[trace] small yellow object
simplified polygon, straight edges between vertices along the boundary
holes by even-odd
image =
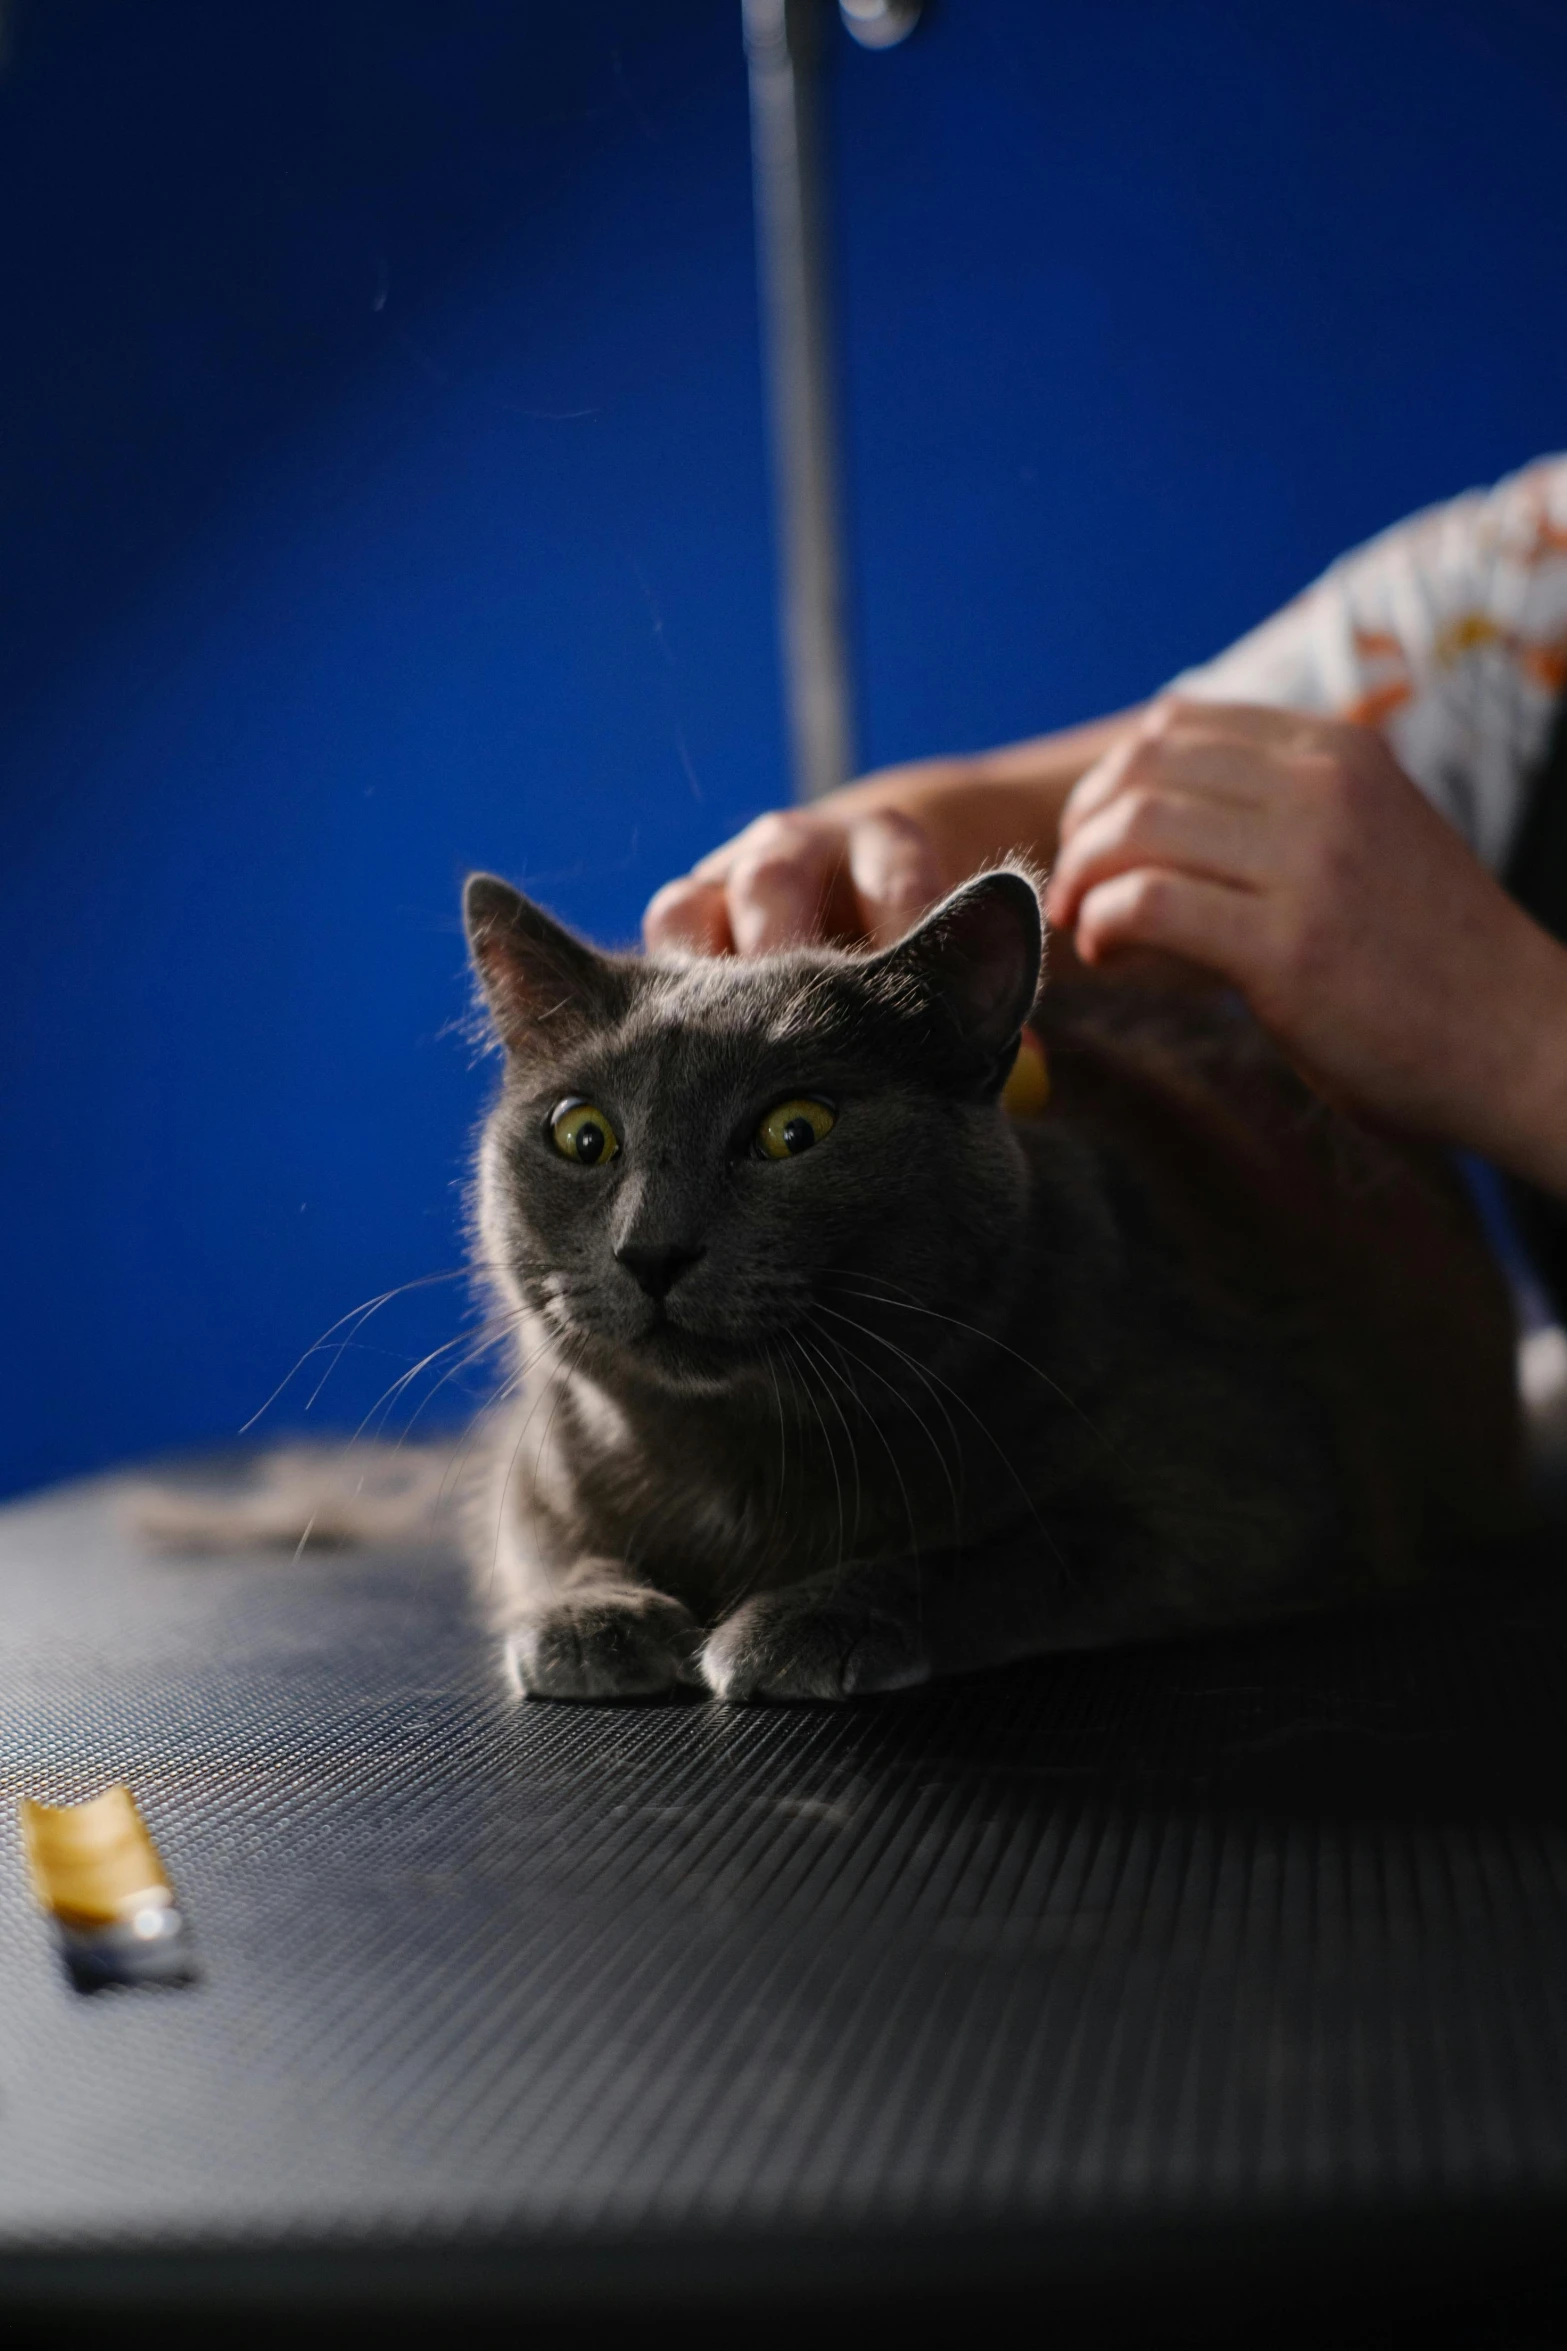
[[[835,1113],[827,1103],[814,1098],[792,1098],[774,1107],[759,1124],[755,1139],[756,1147],[762,1156],[776,1161],[799,1155],[824,1139],[835,1123]]]
[[[584,1166],[602,1165],[617,1155],[620,1147],[618,1137],[606,1116],[594,1104],[569,1098],[557,1106],[551,1121],[551,1133],[556,1149],[565,1157]]]
[[[1002,1108],[1011,1116],[1022,1118],[1038,1117],[1045,1111],[1050,1098],[1050,1083],[1047,1059],[1041,1042],[1032,1030],[1025,1026],[1022,1031],[1017,1055],[1001,1095]]]
[[[173,1907],[173,1887],[128,1787],[116,1784],[88,1803],[58,1807],[23,1798],[19,1810],[32,1885],[40,1905],[68,1929],[91,1930],[117,1925],[149,1910]]]

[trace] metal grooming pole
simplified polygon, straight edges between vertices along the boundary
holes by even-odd
[[[844,567],[830,298],[826,257],[820,85],[830,0],[741,0],[749,79],[758,259],[762,298],[764,365],[769,397],[779,554],[781,635],[795,795],[804,802],[833,789],[855,772],[855,734],[844,611]],[[922,0],[839,0],[845,28],[867,49],[893,46],[915,28]]]

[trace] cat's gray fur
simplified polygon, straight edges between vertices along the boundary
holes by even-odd
[[[1434,1158],[1364,1133],[1305,1091],[1238,1008],[1077,986],[1041,999],[1056,1092],[1042,1119],[1011,1120],[997,1099],[1040,979],[1041,928],[1032,880],[1010,869],[965,885],[896,948],[870,958],[808,949],[751,961],[664,962],[596,953],[503,883],[479,876],[467,888],[468,936],[507,1066],[479,1153],[477,1250],[511,1326],[525,1390],[491,1430],[475,1563],[525,1691],[568,1699],[647,1695],[691,1682],[728,1699],[834,1699],[1028,1655],[1326,1604],[1405,1581],[1435,1545],[1503,1530],[1516,1510],[1519,1449],[1508,1300],[1458,1188]],[[830,1100],[838,1121],[820,1146],[775,1163],[751,1150],[759,1118],[797,1094]],[[551,1112],[570,1095],[602,1107],[622,1144],[606,1165],[569,1164],[551,1145]]]
[[[897,947],[873,957],[804,950],[759,960],[673,963],[596,953],[503,883],[478,876],[466,893],[469,939],[506,1072],[479,1151],[474,1247],[512,1357],[515,1400],[497,1407],[472,1453],[286,1450],[237,1498],[144,1489],[134,1508],[144,1530],[181,1548],[406,1534],[459,1482],[475,1570],[523,1690],[567,1699],[651,1695],[689,1682],[727,1698],[840,1698],[1028,1655],[1294,1611],[1398,1587],[1444,1547],[1507,1531],[1518,1513],[1520,1445],[1509,1300],[1459,1187],[1439,1157],[1367,1133],[1307,1092],[1235,1003],[1054,983],[1034,1005],[1043,949],[1034,883],[1011,869],[966,884]],[[751,1149],[759,1118],[800,1094],[831,1101],[837,1122],[818,1146],[776,1163]],[[1026,1015],[1049,1043],[1054,1092],[1045,1117],[1011,1120],[998,1099]],[[551,1144],[551,1115],[566,1096],[597,1103],[622,1143],[603,1165],[572,1165]]]

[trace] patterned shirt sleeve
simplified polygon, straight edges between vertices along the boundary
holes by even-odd
[[[1341,558],[1303,595],[1213,661],[1174,680],[1173,690],[1204,699],[1250,702],[1331,714],[1378,726],[1405,769],[1494,871],[1504,865],[1567,678],[1567,455],[1542,460],[1490,490],[1477,490],[1413,516]]]

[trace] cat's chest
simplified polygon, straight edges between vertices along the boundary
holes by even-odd
[[[740,1549],[754,1550],[760,1530],[778,1521],[778,1492],[752,1430],[715,1412],[672,1414],[642,1409],[582,1376],[570,1381],[557,1416],[557,1440],[537,1462],[536,1498],[569,1527],[575,1544],[661,1568],[683,1564],[689,1574],[705,1579],[722,1573]]]
[[[961,1458],[957,1427],[909,1414],[885,1427],[847,1412],[796,1418],[687,1409],[644,1413],[583,1381],[556,1423],[567,1441],[550,1448],[541,1496],[566,1551],[623,1559],[707,1620],[744,1592],[771,1590],[854,1561],[886,1559],[963,1543],[997,1512],[996,1436],[985,1431],[987,1454],[970,1462]]]

